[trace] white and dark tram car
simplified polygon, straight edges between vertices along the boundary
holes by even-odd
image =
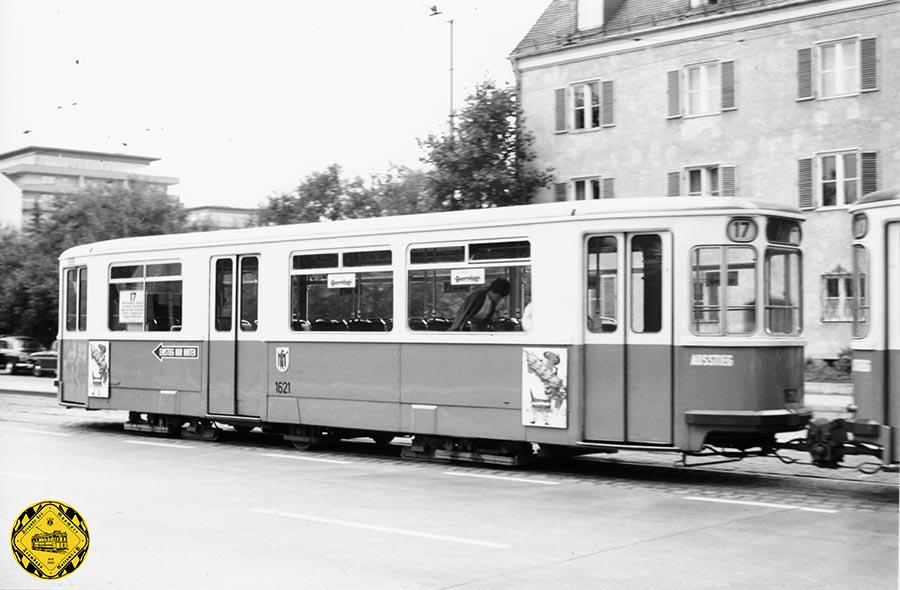
[[[129,428],[211,438],[220,423],[246,429],[260,425],[303,447],[331,438],[369,436],[380,443],[402,434],[413,438],[406,455],[513,463],[543,452],[613,452],[623,449],[769,454],[777,447],[776,434],[804,429],[812,415],[803,405],[801,215],[792,209],[740,200],[640,198],[553,204],[114,240],[75,247],[61,254],[59,401],[65,406],[130,411]],[[820,432],[830,453],[839,446]]]

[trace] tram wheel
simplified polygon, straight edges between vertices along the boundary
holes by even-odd
[[[295,448],[299,450],[304,451],[311,449],[313,445],[313,443],[309,441],[304,441],[292,440],[291,443]]]
[[[254,425],[248,425],[242,424],[240,425],[232,425],[235,431],[241,434],[246,434],[251,432],[255,427]]]

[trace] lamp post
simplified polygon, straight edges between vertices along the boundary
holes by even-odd
[[[453,99],[454,83],[454,32],[454,19],[451,18],[448,22],[449,26],[449,116],[449,127],[451,138],[455,132],[454,120],[454,103]],[[431,12],[429,16],[436,16],[442,14],[438,9],[436,5],[430,7]]]

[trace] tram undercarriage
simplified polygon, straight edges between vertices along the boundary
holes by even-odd
[[[779,451],[794,451],[809,454],[811,465],[826,469],[852,468],[871,473],[881,470],[898,472],[898,464],[885,462],[885,449],[890,449],[892,429],[867,419],[836,419],[814,418],[806,411],[797,414],[798,419],[805,418],[807,423],[798,422],[798,434],[803,427],[803,435],[786,441],[778,440],[776,429],[770,431],[707,430],[698,450],[683,450],[675,447],[586,442],[571,446],[478,438],[470,438],[430,435],[408,435],[314,426],[260,423],[255,421],[221,422],[206,418],[135,412],[129,412],[129,419],[124,426],[124,430],[197,440],[213,441],[219,438],[222,424],[227,424],[239,432],[245,433],[260,425],[265,433],[279,435],[299,450],[312,450],[347,439],[367,437],[380,447],[386,447],[397,436],[408,438],[409,444],[401,449],[401,457],[412,460],[479,463],[513,467],[541,460],[555,460],[590,454],[613,454],[622,451],[648,451],[681,453],[681,458],[674,463],[682,467],[696,467],[736,461],[753,457],[772,457],[787,463],[803,463],[797,459],[780,455]],[[866,455],[880,460],[851,467],[841,463],[846,456]]]

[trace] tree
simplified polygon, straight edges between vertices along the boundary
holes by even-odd
[[[442,209],[452,210],[491,207],[530,203],[538,189],[548,185],[552,179],[550,172],[536,169],[532,164],[535,156],[532,150],[533,137],[520,125],[522,114],[517,101],[515,89],[508,85],[499,89],[492,80],[486,80],[477,86],[456,118],[458,126],[448,134],[440,137],[432,135],[419,143],[428,153],[421,159],[434,167],[427,175],[427,187]]]
[[[341,167],[337,164],[332,164],[323,171],[310,173],[292,192],[269,197],[268,202],[259,209],[258,220],[261,225],[274,225],[344,219],[349,217],[372,216],[374,208],[361,193],[361,181],[345,182],[341,177]]]
[[[185,230],[186,213],[178,200],[167,195],[163,189],[141,184],[130,187],[95,184],[74,195],[58,196],[43,208],[32,227],[25,232],[0,230],[0,249],[5,255],[0,261],[0,333],[31,335],[48,344],[56,336],[58,309],[58,257],[65,250],[74,245],[122,237],[181,232]]]

